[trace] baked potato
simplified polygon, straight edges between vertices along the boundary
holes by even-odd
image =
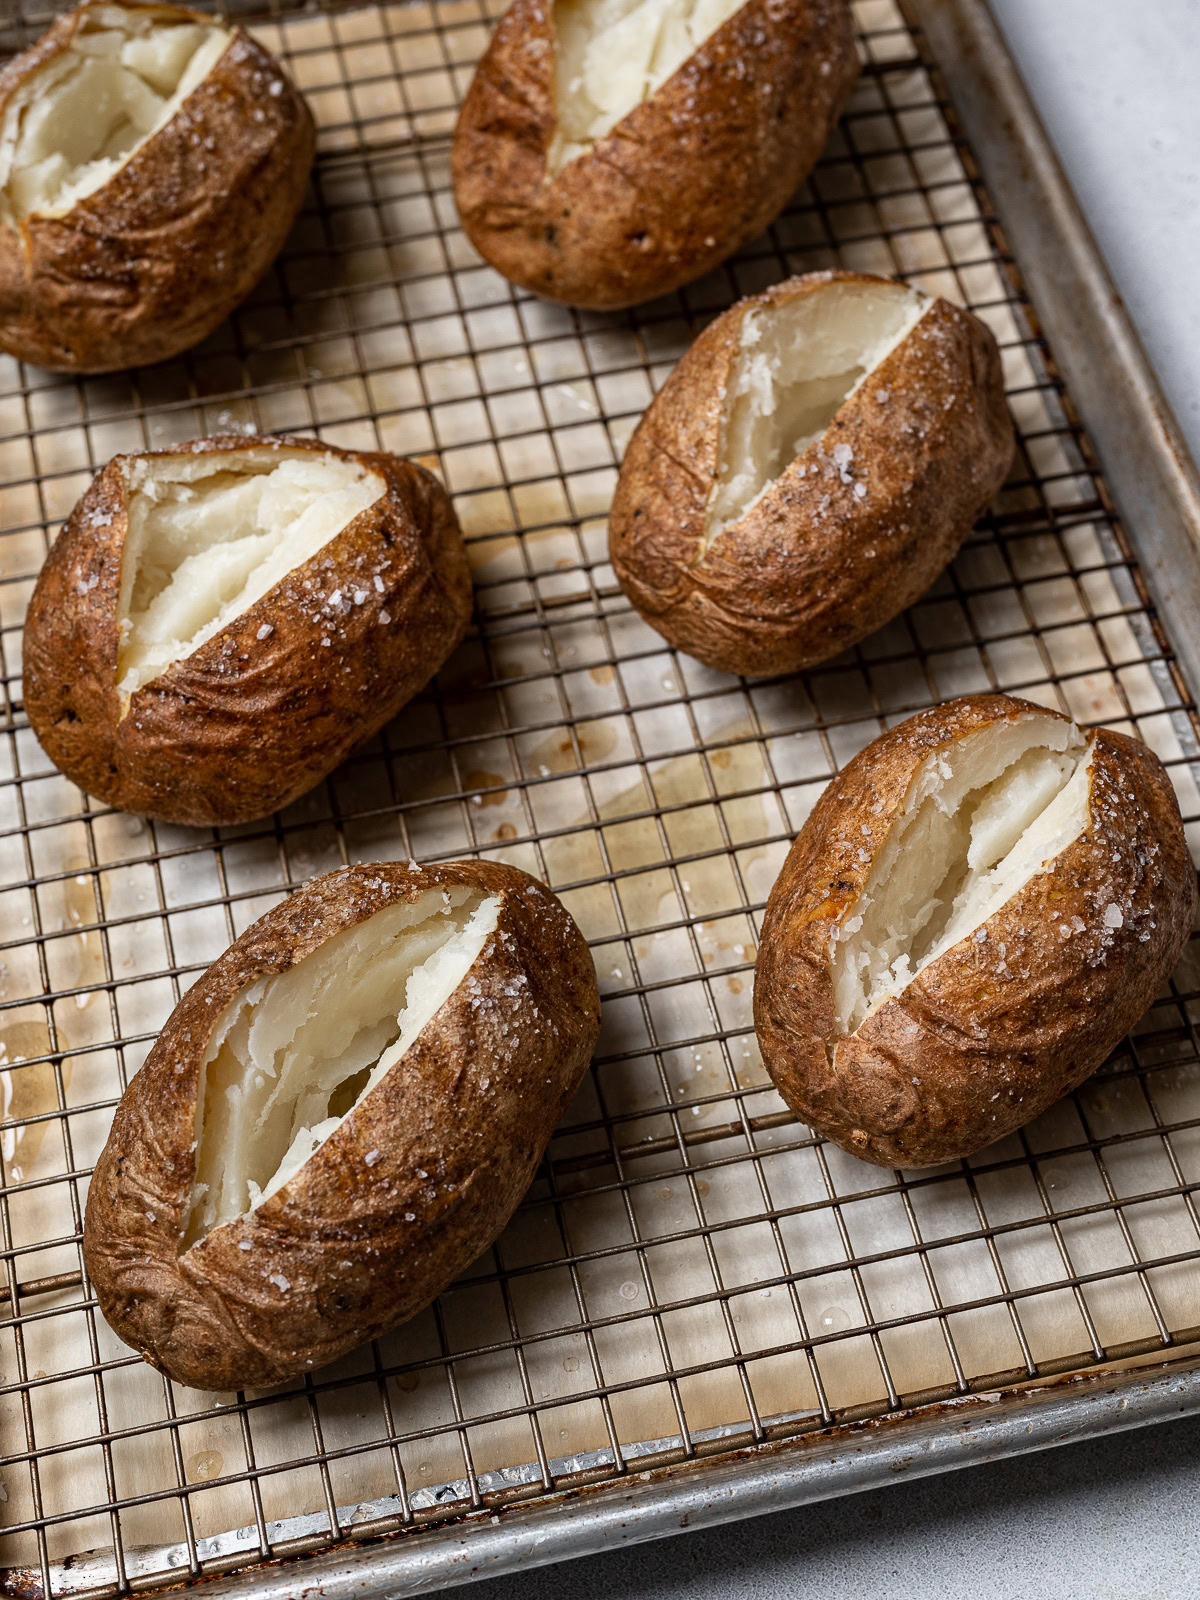
[[[162,1372],[190,1387],[225,1390],[274,1385],[331,1360],[415,1315],[495,1240],[529,1185],[556,1123],[578,1087],[598,1034],[599,1004],[593,963],[579,929],[554,894],[524,873],[503,864],[462,861],[429,868],[394,863],[352,866],[313,880],[250,927],[181,1000],[122,1099],[90,1184],[84,1232],[84,1261],[100,1307],[114,1330]]]
[[[116,807],[178,823],[212,825],[251,820],[277,810],[315,785],[360,741],[378,729],[428,681],[464,634],[471,609],[470,578],[458,523],[446,493],[431,473],[393,456],[337,449],[310,438],[218,436],[151,453],[114,457],[81,497],[45,562],[31,599],[25,627],[24,703],[29,720],[50,760],[85,790]]]
[[[510,280],[552,299],[590,308],[619,308],[665,294],[711,270],[770,223],[814,166],[851,92],[859,70],[847,0],[515,0],[500,20],[465,97],[454,138],[451,172],[461,224],[480,254]]]
[[[970,312],[896,281],[859,273],[828,271],[792,278],[733,306],[706,328],[675,368],[639,423],[623,460],[610,514],[609,545],[616,576],[635,607],[670,643],[718,670],[749,675],[786,673],[827,660],[873,631],[914,601],[945,567],[1005,479],[1015,447],[997,347],[990,330]]]
[[[200,341],[247,295],[278,253],[301,204],[314,155],[314,128],[306,105],[275,58],[246,34],[197,11],[139,0],[85,0],[0,71],[0,350],[41,367],[73,372],[104,372],[162,360]]]
[[[890,1167],[925,1167],[960,1159],[1014,1131],[1091,1075],[1152,1002],[1182,953],[1196,912],[1196,882],[1173,789],[1158,759],[1140,742],[1107,730],[1086,733],[1064,716],[1001,694],[959,699],[912,717],[865,747],[827,788],[796,840],[768,900],[757,962],[753,1012],[764,1063],[786,1101],[812,1127],[862,1159]]]

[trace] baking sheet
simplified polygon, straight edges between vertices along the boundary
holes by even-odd
[[[574,312],[520,295],[479,262],[457,228],[449,191],[447,134],[494,9],[458,0],[286,18],[254,31],[286,54],[323,130],[313,193],[280,264],[237,316],[191,356],[131,375],[70,381],[0,360],[0,645],[9,704],[0,775],[0,1214],[12,1319],[0,1327],[0,1567],[106,1553],[56,1587],[178,1570],[404,1518],[452,1513],[484,1496],[620,1468],[647,1455],[886,1410],[916,1398],[1167,1346],[1200,1325],[1196,1189],[1200,1156],[1195,957],[1106,1071],[1023,1133],[952,1169],[903,1176],[863,1165],[811,1137],[766,1084],[750,1023],[752,972],[760,910],[792,836],[833,771],[891,721],[954,693],[1004,688],[1141,736],[1168,762],[1194,843],[1200,844],[1197,734],[1184,693],[1085,449],[900,14],[890,0],[855,5],[867,68],[848,116],[811,183],[772,230],[721,272],[669,299],[614,317]],[[378,1345],[284,1391],[213,1398],[165,1384],[112,1337],[79,1282],[78,1230],[87,1179],[118,1096],[180,993],[235,934],[297,883],[344,860],[465,854],[503,858],[547,878],[591,938],[606,1006],[596,1063],[527,1202],[494,1250],[428,1312]],[[20,619],[48,540],[93,472],[112,453],[228,429],[314,431],[334,443],[413,454],[444,476],[469,539],[479,625],[427,693],[317,791],[272,823],[208,833],[106,813],[48,767],[20,712]],[[1008,488],[948,574],[915,609],[830,666],[797,678],[745,684],[675,654],[629,610],[605,561],[604,518],[622,448],[652,392],[708,316],[787,272],[834,264],[895,273],[973,307],[997,332],[1022,447]]]

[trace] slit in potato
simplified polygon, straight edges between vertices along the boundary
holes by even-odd
[[[352,459],[276,448],[240,451],[136,457],[127,465],[128,529],[123,552],[118,613],[120,633],[117,674],[122,719],[128,713],[131,696],[174,661],[186,658],[317,552],[387,491],[383,478]]]
[[[134,153],[175,115],[184,101],[207,76],[232,40],[231,32],[216,24],[176,13],[127,8],[114,2],[86,9],[67,46],[27,76],[7,102],[0,124],[0,218],[14,228],[30,215],[62,216],[82,199],[100,189]]]
[[[427,893],[414,902],[393,906],[340,933],[290,970],[255,982],[234,1000],[216,1024],[202,1064],[197,1106],[195,1180],[180,1249],[184,1250],[215,1228],[259,1207],[289,1181],[410,1047],[425,1026],[466,977],[497,922],[501,900],[476,890],[459,887]]]
[[[913,328],[934,302],[927,294],[899,283],[834,281],[811,293],[778,302],[755,305],[741,320],[738,350],[724,395],[718,450],[718,472],[708,501],[702,555],[724,529],[739,521],[805,449],[820,439],[843,404]]]
[[[1033,713],[1015,720],[997,722],[924,759],[915,774],[903,804],[877,854],[863,891],[836,929],[831,965],[838,1036],[853,1034],[865,1019],[947,950],[974,933],[1085,831],[1088,815],[1089,772],[1094,744],[1072,722]]]
[[[739,9],[745,0],[558,0],[554,7],[556,128],[547,156],[547,172],[551,178],[572,160],[588,151],[644,100],[649,99],[720,26]]]

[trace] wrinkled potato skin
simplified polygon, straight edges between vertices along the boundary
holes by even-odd
[[[332,1360],[418,1313],[495,1240],[528,1187],[554,1128],[581,1081],[599,1030],[599,1003],[592,959],[577,926],[553,894],[522,872],[498,863],[460,862],[421,870],[392,863],[354,866],[314,880],[252,926],[185,994],[123,1098],[91,1182],[84,1234],[85,1263],[101,1308],[114,1330],[162,1372],[191,1387],[223,1390],[274,1385]],[[203,1054],[216,1022],[237,994],[260,977],[285,971],[343,930],[434,887],[468,885],[503,897],[498,924],[463,982],[397,1063],[296,1175],[255,1212],[219,1227],[178,1255],[193,1180],[196,1104]]]
[[[756,971],[754,1012],[763,1061],[788,1105],[814,1129],[864,1160],[893,1168],[927,1167],[966,1157],[1026,1124],[1095,1071],[1152,1002],[1181,955],[1195,916],[1196,882],[1172,785],[1157,758],[1138,741],[1105,730],[1096,733],[1087,828],[1056,860],[1054,870],[1036,876],[983,925],[987,938],[968,937],[925,968],[907,988],[881,1005],[851,1036],[835,1038],[829,946],[831,932],[855,901],[922,758],[995,721],[1042,709],[1000,694],[957,700],[915,716],[867,746],[827,788],[797,838],[769,898]],[[1102,921],[1108,904],[1118,905],[1124,924],[1113,930]]]
[[[738,350],[742,320],[753,306],[785,303],[837,281],[881,282],[871,275],[829,270],[791,279],[732,307],[705,329],[683,357],[641,420],[625,454],[610,515],[608,548],[619,582],[640,614],[673,645],[718,670],[751,676],[789,673],[830,659],[912,604],[940,574],[1005,481],[1015,447],[998,350],[991,331],[971,313],[940,299],[841,407],[822,438],[804,450],[749,512],[717,536],[701,559],[707,505],[718,475],[721,409]],[[852,450],[850,468],[841,472],[832,455],[840,444]]]
[[[464,100],[453,143],[454,194],[464,229],[480,254],[508,279],[548,298],[587,308],[614,309],[653,299],[703,275],[763,230],[785,205],[816,163],[850,95],[859,70],[846,0],[748,0],[648,100],[635,107],[595,147],[547,180],[546,160],[556,126],[552,0],[515,0],[500,20]]]
[[[117,683],[121,562],[127,525],[125,463],[136,458],[118,456],[101,471],[74,509],[41,571],[26,619],[24,693],[29,720],[50,760],[80,787],[119,809],[195,826],[228,824],[267,816],[314,787],[355,746],[389,720],[431,677],[464,635],[471,611],[470,577],[457,519],[442,485],[422,468],[389,455],[344,451],[312,439],[219,436],[174,447],[172,455],[280,445],[355,459],[384,478],[387,492],[318,552],[207,642],[136,691],[121,721]],[[321,603],[339,589],[343,599],[333,612]],[[362,588],[368,598],[355,607],[347,591]]]
[[[0,349],[42,369],[83,373],[116,371],[161,361],[203,340],[245,298],[275,259],[301,206],[314,156],[315,132],[307,105],[273,56],[238,27],[227,50],[173,118],[104,184],[59,218],[32,214],[19,231],[0,223]],[[65,48],[87,5],[58,18],[42,39],[0,71],[0,110],[29,73]],[[197,19],[200,14],[169,5],[129,6],[170,16]]]

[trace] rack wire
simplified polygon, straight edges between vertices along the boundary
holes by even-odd
[[[460,1515],[850,1420],[1135,1358],[1171,1359],[1200,1337],[1200,1062],[1195,941],[1169,989],[1099,1075],[1028,1128],[966,1162],[920,1174],[857,1164],[795,1121],[762,1072],[749,1012],[757,931],[767,893],[793,835],[830,776],[885,725],[956,693],[1002,688],[1138,735],[1168,764],[1194,845],[1200,845],[1200,723],[921,39],[892,0],[855,0],[864,77],[813,179],[768,233],[703,282],[628,314],[583,314],[524,296],[479,262],[457,226],[447,174],[454,112],[499,5],[471,0],[348,8],[239,0],[226,7],[286,58],[321,127],[312,191],[283,257],[245,306],[200,348],[152,370],[73,381],[0,359],[0,660],[4,689],[0,786],[0,1552],[6,1593],[116,1593]],[[282,1390],[212,1396],[179,1389],[144,1367],[104,1326],[84,1277],[78,1239],[87,1181],[119,1096],[178,997],[228,941],[302,880],[349,859],[499,857],[539,874],[559,892],[591,940],[604,996],[604,1030],[591,1072],[518,1215],[496,1246],[429,1311],[388,1338]],[[210,831],[173,828],[108,811],[52,771],[21,711],[21,618],[46,548],[89,477],[114,453],[237,429],[312,432],[334,443],[412,454],[439,472],[455,497],[475,575],[476,625],[434,686],[313,794],[266,824]],[[996,331],[1021,444],[1009,484],[946,575],[915,608],[833,663],[793,678],[738,681],[671,651],[629,608],[605,559],[605,516],[621,451],[641,411],[696,331],[734,298],[794,272],[834,264],[895,274],[970,306]],[[0,25],[0,49],[28,44],[52,13],[22,0]]]

